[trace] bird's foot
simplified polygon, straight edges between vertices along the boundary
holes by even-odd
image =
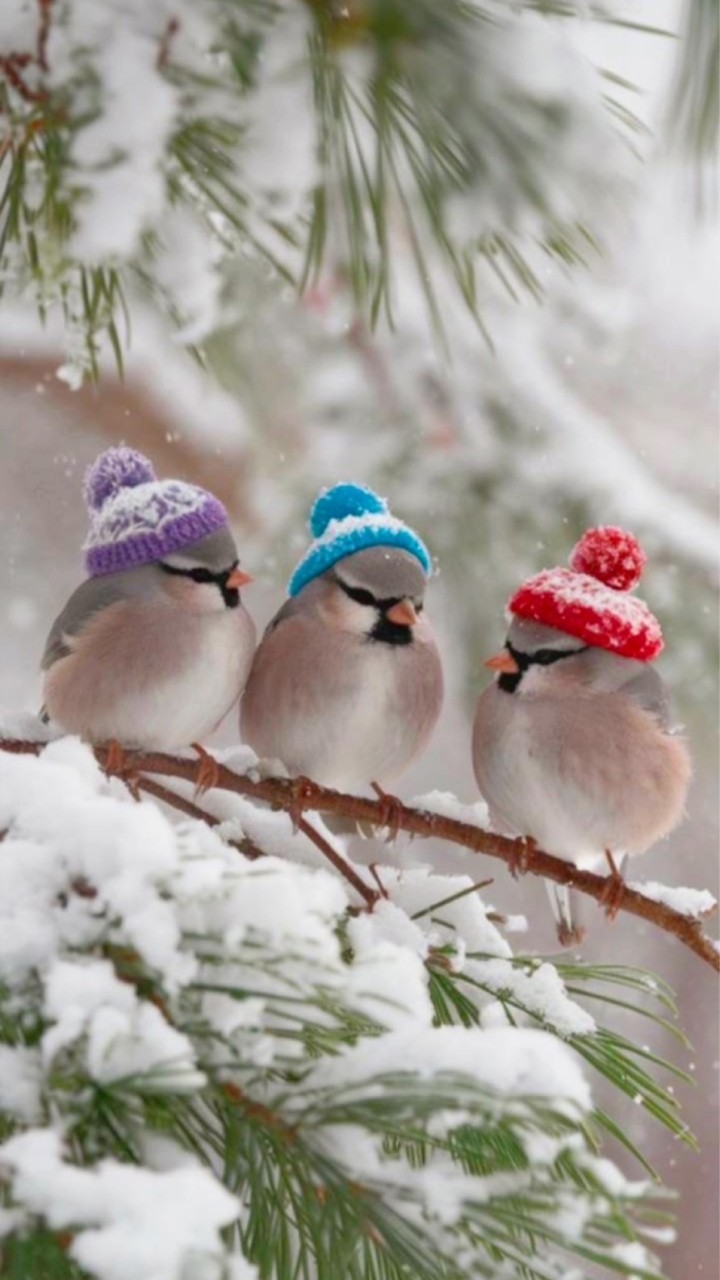
[[[562,947],[571,947],[580,945],[584,939],[586,934],[585,928],[579,925],[569,923],[563,920],[557,921],[556,930],[558,939]]]
[[[513,878],[517,879],[519,875],[525,875],[530,869],[538,846],[534,838],[526,836],[517,840],[508,861],[508,867]]]
[[[385,840],[386,844],[394,843],[398,834],[403,807],[401,801],[395,796],[384,791],[378,782],[372,781],[371,785],[380,803],[380,813],[377,831],[386,831]]]
[[[104,767],[104,771],[107,777],[117,777],[125,784],[135,800],[139,800],[140,796],[137,771],[128,764],[125,750],[117,739],[110,739],[106,745],[106,757]]]
[[[125,751],[117,739],[111,739],[107,745],[107,754],[104,769],[105,773],[109,776],[122,776],[126,769],[125,758]]]
[[[292,822],[294,833],[298,830],[304,809],[309,807],[318,790],[317,785],[310,778],[300,775],[291,780],[290,786],[291,792],[291,802],[288,812]]]
[[[200,744],[195,742],[190,745],[198,756],[198,761],[195,779],[195,798],[201,796],[218,785],[219,777],[219,766],[217,760]]]
[[[604,906],[607,919],[611,922],[616,918],[622,904],[626,886],[626,882],[618,869],[611,851],[606,849],[605,854],[610,870],[603,891],[599,900],[600,905]]]

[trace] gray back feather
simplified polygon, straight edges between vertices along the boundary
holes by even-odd
[[[663,729],[669,730],[672,712],[669,690],[656,669],[650,665],[646,665],[643,670],[626,684],[622,687],[622,692],[630,696],[644,709],[654,715]]]
[[[86,580],[73,593],[51,627],[46,643],[41,665],[43,670],[47,670],[57,661],[71,653],[67,640],[80,634],[84,627],[95,615],[119,601],[143,595],[149,595],[156,589],[158,569],[152,564],[135,569]]]
[[[71,651],[65,639],[77,636],[92,617],[108,607],[120,601],[154,594],[161,586],[160,571],[157,564],[151,563],[133,569],[86,580],[73,594],[53,624],[46,643],[41,666],[45,671]],[[222,529],[194,543],[172,557],[172,562],[185,561],[191,567],[205,567],[215,573],[227,569],[237,560],[237,548],[233,537],[228,529]]]

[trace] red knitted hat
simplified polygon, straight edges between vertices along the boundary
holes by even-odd
[[[617,527],[607,526],[588,530],[572,550],[569,569],[559,567],[541,572],[524,583],[509,601],[508,609],[511,614],[549,626],[582,640],[589,645],[611,651],[624,657],[645,661],[652,661],[664,648],[660,623],[642,601],[628,594],[638,583],[647,559],[645,552],[633,536]]]

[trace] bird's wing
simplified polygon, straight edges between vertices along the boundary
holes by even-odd
[[[86,580],[71,596],[63,609],[54,622],[47,639],[41,664],[42,670],[48,670],[55,662],[72,652],[72,639],[80,634],[91,618],[117,601],[126,599],[129,593],[125,575],[113,574],[106,577]]]
[[[668,688],[655,668],[649,665],[622,686],[622,693],[630,696],[645,710],[653,714],[663,729],[669,730],[671,721],[671,702]]]
[[[304,612],[304,607],[299,601],[298,597],[289,597],[267,625],[264,633],[265,637],[275,630],[281,623],[294,616],[299,612]]]

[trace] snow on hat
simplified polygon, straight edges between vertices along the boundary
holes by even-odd
[[[323,573],[336,562],[358,551],[375,546],[397,547],[406,550],[420,562],[426,574],[431,572],[432,564],[428,550],[417,534],[400,520],[391,515],[387,502],[368,488],[350,483],[341,483],[320,493],[311,510],[309,525],[314,540],[296,568],[288,585],[289,596],[295,596],[312,580]]]
[[[647,557],[641,546],[631,534],[613,525],[588,530],[573,549],[569,560],[570,568],[558,567],[540,572],[523,584],[508,602],[508,613],[549,626],[582,640],[589,645],[640,661],[651,661],[662,651],[663,639],[659,622],[642,601],[628,594],[639,582]]]
[[[85,473],[84,495],[90,518],[90,530],[84,545],[86,567],[90,576],[96,577],[157,561],[168,555],[179,552],[207,536],[227,526],[227,511],[217,498],[200,487],[177,480],[158,480],[150,461],[141,454],[127,447],[115,447],[103,452]]]

